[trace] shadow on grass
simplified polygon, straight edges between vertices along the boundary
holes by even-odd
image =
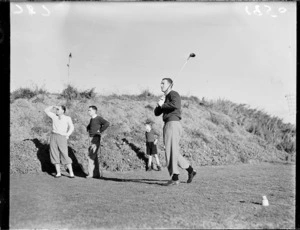
[[[36,138],[32,139],[25,139],[33,142],[38,150],[37,153],[37,157],[41,163],[41,168],[42,172],[45,172],[51,175],[56,172],[54,165],[51,163],[49,149],[49,145],[41,142]]]
[[[123,138],[122,141],[130,146],[130,147],[136,154],[138,158],[144,161],[145,165],[146,166],[147,166],[148,160],[148,159],[143,151],[141,151],[141,149],[134,144],[130,142],[125,138]]]
[[[41,168],[42,172],[45,172],[53,176],[56,172],[54,165],[51,162],[50,157],[49,144],[46,144],[41,142],[36,138],[32,139],[25,139],[32,141],[35,145],[38,150],[37,153],[37,157],[41,163]],[[81,165],[78,161],[74,153],[74,149],[68,146],[68,152],[69,156],[72,160],[72,165],[74,173],[75,176],[80,177],[85,177],[86,175],[83,170]]]
[[[238,202],[243,203],[249,203],[257,205],[261,205],[261,203],[252,201],[248,201],[242,200]]]
[[[258,202],[255,202],[251,201],[250,203],[257,205],[260,205],[261,207],[262,204]]]
[[[165,183],[169,180],[161,180],[145,179],[129,179],[113,178],[105,177],[101,177],[101,180],[111,181],[120,182],[126,182],[143,183],[152,185],[156,185],[165,186]]]
[[[74,173],[75,176],[80,177],[85,177],[86,175],[86,174],[83,169],[83,167],[78,161],[74,153],[74,149],[69,146],[68,147],[68,152],[69,156],[72,160],[72,165]]]

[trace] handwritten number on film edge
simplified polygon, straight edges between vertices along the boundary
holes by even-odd
[[[26,4],[26,7],[28,11],[28,14],[31,15],[37,14],[33,7],[34,6],[32,6],[28,4]],[[43,11],[44,12],[40,14],[43,16],[50,16],[50,10],[44,5],[42,5]],[[20,5],[16,4],[15,5],[18,9],[19,10],[12,12],[15,14],[20,14],[24,12],[23,8]]]
[[[248,8],[250,7],[246,6],[245,9],[246,13],[249,15],[253,15],[260,16],[264,14],[265,12],[268,16],[269,15],[272,17],[276,17],[279,15],[273,15],[275,14],[270,15],[270,13],[272,9],[271,7],[267,5],[263,5],[264,7],[264,8],[259,5],[255,5],[255,8],[252,10]],[[286,13],[287,11],[287,9],[283,7],[279,7],[281,8],[278,8],[278,12],[282,14],[282,13]]]

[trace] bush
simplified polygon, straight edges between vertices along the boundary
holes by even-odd
[[[96,97],[95,88],[91,88],[93,89],[88,89],[79,93],[81,98],[92,99],[94,99]]]
[[[198,104],[200,104],[200,99],[198,97],[194,96],[190,96],[189,100],[190,100]]]
[[[185,100],[197,103],[198,104],[200,104],[200,99],[198,97],[194,96],[181,96],[181,99],[184,100]]]
[[[277,117],[273,117],[266,113],[262,111],[257,109],[253,109],[248,106],[244,104],[236,104],[227,100],[218,99],[218,100],[211,103],[211,108],[217,111],[219,111],[227,115],[239,125],[243,127],[248,132],[252,134],[262,138],[270,144],[274,145],[279,150],[291,153],[295,152],[295,126],[290,124],[283,123],[282,119]],[[211,121],[216,124],[220,123],[218,119],[213,115],[211,115]],[[228,125],[226,128],[230,131],[231,129]]]
[[[36,173],[41,172],[41,163],[38,159],[37,156],[37,152],[38,150],[33,142],[29,140],[25,141],[14,141],[10,142],[10,172],[14,174],[15,173],[19,174]]]
[[[31,88],[27,87],[24,88],[22,87],[13,91],[14,92],[10,93],[10,101],[11,103],[18,99],[22,98],[25,99],[30,99],[38,95],[46,95],[50,93],[42,87],[35,86]]]
[[[136,97],[140,100],[145,100],[150,99],[155,97],[155,95],[151,93],[148,89],[146,89],[142,91],[141,94],[140,94]]]
[[[16,90],[11,93],[11,102],[12,102],[20,98],[26,99],[30,99],[34,97],[35,95],[36,97],[36,93],[32,90],[29,88],[20,88]]]
[[[61,97],[66,99],[69,100],[78,99],[80,96],[80,94],[78,90],[73,86],[69,84],[62,92],[61,95]]]
[[[79,99],[93,99],[96,97],[95,88],[89,89],[82,91],[80,91],[75,87],[69,84],[67,86],[62,92],[60,96],[61,98],[65,98],[68,101]]]

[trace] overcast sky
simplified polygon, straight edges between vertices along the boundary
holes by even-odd
[[[51,92],[61,92],[68,81],[81,90],[96,87],[96,91],[103,94],[116,93],[135,94],[147,89],[156,94],[160,94],[160,82],[163,77],[175,78],[174,89],[182,95],[204,97],[208,99],[227,99],[237,103],[245,103],[290,122],[294,121],[289,110],[286,94],[296,94],[296,3],[278,2],[207,3],[199,2],[136,2],[85,2],[33,3],[11,3],[11,91],[21,87],[34,85],[43,86]],[[177,74],[192,51],[197,56],[189,60],[182,72]],[[68,77],[68,65],[70,51],[72,55]]]

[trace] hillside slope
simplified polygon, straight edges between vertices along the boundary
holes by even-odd
[[[42,94],[29,99],[18,99],[11,102],[10,145],[11,173],[53,172],[53,167],[50,163],[48,139],[51,129],[51,119],[45,115],[44,110],[49,105],[65,104],[67,108],[66,114],[72,117],[75,126],[75,130],[69,140],[69,153],[74,163],[74,170],[87,172],[87,162],[86,157],[88,142],[86,127],[90,119],[87,113],[88,105],[97,105],[100,114],[112,124],[107,130],[102,138],[102,150],[100,158],[103,166],[106,170],[117,171],[123,171],[137,169],[144,169],[147,161],[145,150],[144,127],[143,122],[148,118],[155,122],[154,127],[161,134],[158,146],[160,159],[165,163],[164,157],[162,133],[163,122],[161,117],[155,117],[153,111],[158,97],[152,95],[136,96],[117,95],[105,96],[98,96],[92,99],[66,100],[59,95],[49,94]],[[242,163],[253,163],[263,161],[294,161],[295,151],[295,127],[290,124],[283,124],[287,131],[279,138],[286,139],[286,144],[275,143],[277,134],[272,128],[263,127],[269,121],[269,127],[274,119],[264,115],[266,120],[262,121],[256,116],[258,112],[248,115],[252,110],[247,108],[243,105],[239,105],[223,100],[212,102],[201,101],[194,97],[182,97],[182,123],[184,130],[181,143],[182,154],[195,166],[208,165],[218,165]],[[269,130],[271,139],[262,132],[262,128]]]

